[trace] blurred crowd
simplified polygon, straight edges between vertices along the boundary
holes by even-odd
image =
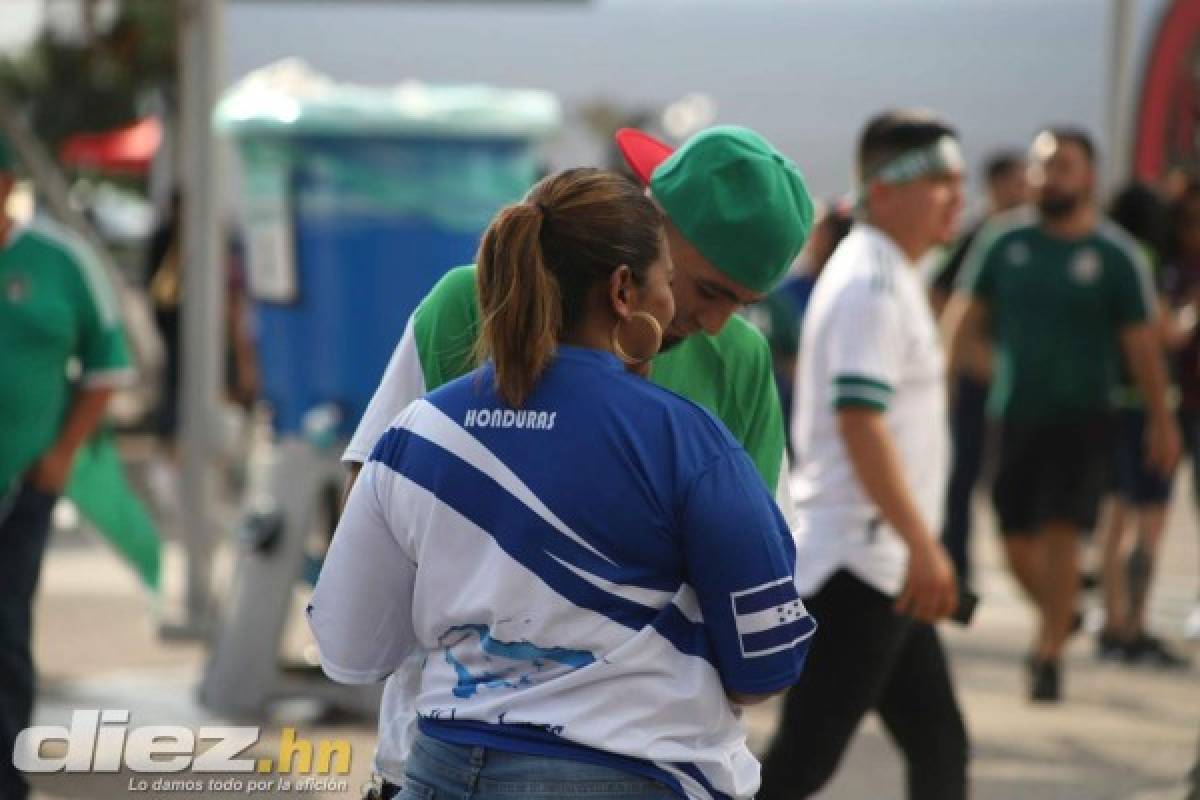
[[[1170,401],[1176,413],[1190,470],[1172,469],[1165,475],[1145,465],[1145,409],[1125,365],[1107,402],[1114,413],[1108,418],[1111,461],[1103,508],[1090,541],[1084,542],[1082,585],[1100,592],[1100,602],[1088,613],[1079,608],[1071,624],[1075,632],[1085,627],[1095,635],[1096,658],[1129,665],[1148,664],[1165,668],[1185,668],[1189,662],[1159,636],[1147,630],[1147,599],[1166,527],[1168,506],[1176,483],[1188,479],[1182,490],[1200,505],[1200,328],[1196,325],[1200,308],[1200,179],[1176,172],[1158,186],[1135,180],[1113,191],[1104,215],[1135,240],[1145,260],[1157,303],[1157,327],[1170,372]],[[998,422],[985,413],[990,384],[987,354],[955,365],[949,423],[955,448],[941,536],[961,580],[971,582],[970,535],[976,490],[993,479]],[[807,303],[826,263],[855,222],[853,198],[834,197],[822,204],[810,241],[788,277],[765,299],[742,312],[770,342],[781,402],[786,416],[791,416],[798,346]],[[1032,212],[1036,197],[1029,180],[1030,161],[1020,148],[993,153],[981,161],[978,178],[982,191],[974,210],[966,213],[956,241],[931,253],[922,264],[934,313],[944,321],[949,300],[963,280],[963,268],[972,245],[988,227]],[[1200,603],[1198,599],[1185,622],[1184,635],[1200,639]]]

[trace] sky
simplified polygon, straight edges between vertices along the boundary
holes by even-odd
[[[598,0],[570,3],[324,3],[236,0],[226,13],[226,64],[230,81],[281,57],[298,56],[336,79],[386,85],[405,79],[542,88],[558,94],[570,115],[598,99],[630,108],[662,106],[693,92],[711,99],[717,123],[740,123],[756,128],[799,163],[821,195],[849,189],[851,152],[859,129],[870,114],[888,106],[915,105],[938,109],[960,128],[972,165],[996,148],[1024,146],[1040,124],[1069,121],[1092,129],[1104,145],[1110,61],[1109,0],[674,0]],[[603,151],[577,124],[550,144],[554,166],[597,161]],[[1162,0],[1139,0],[1137,40],[1147,39]]]
[[[7,56],[18,52],[32,41],[41,26],[43,15],[42,0],[0,0],[3,6],[3,23],[0,27],[0,56]]]

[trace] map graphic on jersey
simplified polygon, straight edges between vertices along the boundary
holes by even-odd
[[[514,689],[533,685],[533,677],[551,668],[551,664],[577,669],[587,666],[596,660],[591,652],[561,648],[542,648],[527,641],[507,642],[493,638],[488,626],[480,624],[465,624],[449,628],[439,638],[439,646],[444,649],[446,662],[455,670],[459,680],[452,693],[458,698],[472,698],[481,687],[491,689],[505,688]],[[483,663],[474,669],[472,662],[477,662],[481,653]]]

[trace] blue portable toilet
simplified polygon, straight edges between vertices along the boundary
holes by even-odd
[[[233,137],[243,165],[242,201],[247,257],[247,287],[255,309],[263,388],[278,435],[296,434],[307,411],[332,404],[340,411],[339,435],[349,436],[369,401],[388,359],[417,303],[450,267],[472,262],[482,231],[501,206],[519,200],[539,175],[538,144],[559,127],[561,115],[557,100],[547,92],[470,86],[433,86],[409,83],[386,89],[340,85],[313,73],[297,61],[286,61],[253,73],[228,91],[216,108],[215,124]]]

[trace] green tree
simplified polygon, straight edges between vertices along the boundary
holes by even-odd
[[[172,0],[121,0],[115,20],[103,30],[97,30],[96,16],[97,0],[79,0],[85,29],[82,37],[65,38],[51,29],[43,30],[31,48],[13,58],[0,59],[0,85],[19,110],[26,114],[34,133],[53,153],[72,133],[108,130],[128,124],[144,114],[148,100],[159,93],[170,107],[174,106],[177,82],[177,3]]]

